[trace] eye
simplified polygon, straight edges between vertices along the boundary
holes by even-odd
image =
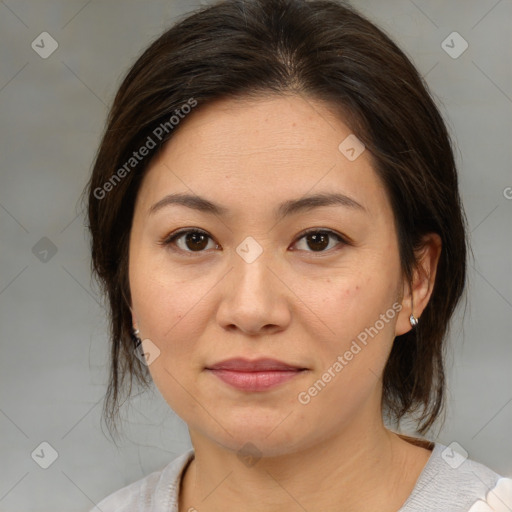
[[[330,244],[329,239],[335,238],[339,243],[334,245],[349,245],[348,241],[334,231],[328,230],[311,229],[302,234],[298,239],[298,241],[305,239],[306,243],[310,247],[314,249],[313,251],[305,251],[308,252],[329,252],[325,250]],[[332,246],[328,249],[328,250],[332,250]]]
[[[159,242],[163,246],[171,246],[173,250],[177,247],[181,251],[186,253],[203,252],[208,248],[208,239],[213,240],[207,232],[197,229],[181,229]],[[338,243],[333,245],[350,245],[350,242],[335,232],[331,230],[310,229],[300,235],[294,245],[303,239],[313,250],[308,252],[327,252],[325,249],[331,250],[333,248],[330,243],[330,239],[335,239]],[[217,244],[213,244],[215,249],[221,247]]]
[[[172,234],[161,242],[162,245],[169,246],[176,245],[180,251],[187,252],[202,252],[207,246],[206,242],[208,239],[212,240],[210,236],[204,231],[196,229],[182,229],[177,232]],[[218,248],[219,244],[215,244],[214,248]],[[182,242],[181,246],[178,242]]]

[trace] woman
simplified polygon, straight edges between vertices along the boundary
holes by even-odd
[[[112,373],[104,412],[114,428],[119,400],[127,381],[154,382],[171,408],[187,423],[193,448],[161,470],[116,492],[98,504],[99,511],[306,511],[386,512],[494,510],[509,490],[510,480],[440,444],[401,435],[384,424],[414,418],[420,437],[430,430],[443,411],[445,384],[442,355],[450,318],[464,291],[466,272],[465,224],[451,144],[444,122],[414,66],[385,34],[345,4],[322,0],[226,0],[187,17],[156,40],[135,63],[122,84],[113,104],[88,188],[93,267],[110,300]]]

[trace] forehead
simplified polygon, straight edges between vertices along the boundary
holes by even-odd
[[[324,103],[300,96],[275,96],[248,100],[219,100],[197,108],[182,121],[169,141],[147,171],[140,194],[143,203],[156,202],[164,193],[185,192],[216,198],[216,202],[246,209],[255,202],[267,204],[319,192],[339,192],[351,196],[366,207],[375,209],[379,202],[387,202],[382,185],[373,168],[371,155],[364,149],[356,159],[348,159],[343,141],[354,142],[351,128]]]
[[[347,136],[351,134],[351,130],[340,117],[335,115],[324,103],[301,96],[270,96],[257,99],[228,99],[218,100],[198,108],[185,119],[166,148],[174,157],[180,157],[182,153],[192,152],[198,156],[211,154],[221,159],[224,154],[231,162],[238,158],[245,160],[275,160],[281,153],[284,157],[276,162],[280,164],[282,160],[300,164],[302,156],[309,154],[317,158],[321,152],[325,158],[337,156],[339,143]]]

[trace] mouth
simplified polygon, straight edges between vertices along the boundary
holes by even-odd
[[[223,361],[210,366],[205,369],[225,383],[240,390],[256,392],[269,390],[304,374],[308,369],[303,367],[268,358],[251,361],[243,358],[236,358]]]

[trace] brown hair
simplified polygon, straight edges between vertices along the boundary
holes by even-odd
[[[150,45],[130,69],[116,94],[86,190],[92,255],[92,268],[109,300],[111,352],[110,379],[103,410],[111,434],[116,424],[122,390],[131,395],[133,378],[147,386],[152,382],[147,367],[134,356],[128,275],[128,245],[135,200],[143,176],[152,158],[180,126],[168,121],[184,111],[183,105],[195,102],[200,106],[221,98],[238,98],[277,94],[298,94],[325,102],[345,115],[344,120],[370,151],[391,203],[396,221],[401,263],[405,277],[410,283],[416,262],[414,252],[420,248],[423,234],[438,233],[443,243],[433,293],[416,329],[396,338],[383,375],[383,409],[396,421],[419,410],[417,431],[424,434],[434,423],[444,408],[445,378],[442,355],[450,319],[463,292],[466,278],[466,221],[459,195],[455,161],[448,131],[424,81],[406,55],[383,32],[345,3],[327,0],[226,0],[188,15]],[[151,138],[155,145],[129,169],[125,163]]]

